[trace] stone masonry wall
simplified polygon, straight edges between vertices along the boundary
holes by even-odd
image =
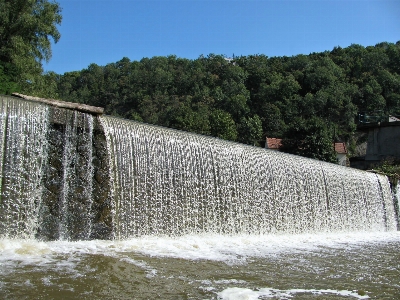
[[[37,238],[44,240],[66,239],[70,240],[99,239],[108,239],[112,237],[112,221],[111,217],[112,205],[110,195],[110,188],[108,156],[105,135],[97,116],[93,117],[93,127],[88,126],[88,115],[77,111],[62,108],[50,107],[50,127],[48,131],[48,152],[43,179],[43,192],[40,210],[40,217]]]

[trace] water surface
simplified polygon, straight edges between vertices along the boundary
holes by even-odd
[[[0,241],[0,298],[5,299],[149,299],[368,299],[396,299],[400,297],[400,232],[366,233],[280,235],[274,236],[253,235],[231,236],[212,235],[172,237],[145,237],[120,241],[69,241],[39,242],[34,240],[13,240],[5,239]]]

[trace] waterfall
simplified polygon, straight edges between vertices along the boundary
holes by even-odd
[[[64,149],[62,161],[63,169],[60,209],[59,238],[64,239],[88,239],[91,231],[91,216],[93,169],[92,159],[93,159],[92,151],[93,127],[93,116],[72,111],[72,113],[69,117],[66,125],[64,137]],[[72,238],[71,234],[75,235]]]
[[[92,115],[72,110],[55,109],[41,103],[14,99],[10,97],[1,97],[0,118],[0,152],[2,160],[0,166],[1,174],[0,225],[0,236],[10,238],[71,239],[90,239],[93,216],[92,208],[93,196],[93,119]]]
[[[38,226],[38,221],[39,209],[42,198],[42,180],[44,164],[47,158],[47,141],[46,130],[48,126],[48,107],[35,103],[23,101],[15,101],[4,98],[0,98],[0,150],[1,160],[0,169],[1,173],[0,218],[0,233],[4,236],[32,238]]]
[[[123,239],[148,235],[177,235],[211,233],[231,235],[240,234],[284,234],[362,231],[390,231],[398,229],[398,208],[393,200],[387,177],[337,165],[213,138],[107,116],[98,116],[88,113],[5,96],[0,96],[0,171],[1,175],[0,212],[0,238],[34,238],[45,240]]]
[[[396,218],[388,180],[383,176],[332,164],[203,136],[110,117],[102,117],[101,121],[105,131],[111,163],[110,174],[113,199],[114,236],[118,238],[146,235],[176,235],[200,233],[213,233],[232,234],[255,233],[259,234],[348,231],[373,231],[396,230]]]

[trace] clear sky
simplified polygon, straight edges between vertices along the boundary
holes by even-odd
[[[228,57],[255,54],[264,54],[268,56],[290,56],[332,50],[335,46],[346,47],[352,44],[371,46],[381,42],[396,42],[400,40],[400,0],[145,0],[57,0],[62,8],[63,21],[59,29],[61,36],[60,41],[52,47],[53,55],[49,63],[44,63],[44,70],[59,73],[82,70],[92,63],[103,65],[115,62],[125,57],[135,60],[140,60],[144,57],[175,55],[182,58],[195,59],[202,55],[206,56],[211,53],[224,55]]]

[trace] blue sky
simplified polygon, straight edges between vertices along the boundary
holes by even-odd
[[[256,54],[264,54],[268,56],[290,56],[331,50],[336,46],[346,47],[352,44],[371,46],[383,41],[395,43],[400,40],[400,0],[394,0],[211,0],[82,0],[56,0],[62,8],[63,21],[59,29],[61,36],[60,42],[52,46],[53,56],[49,63],[44,63],[44,70],[59,73],[82,70],[92,63],[103,65],[115,62],[125,57],[135,60],[140,60],[144,57],[175,55],[182,58],[195,59],[202,55],[206,56],[211,53],[226,55],[227,57]]]

